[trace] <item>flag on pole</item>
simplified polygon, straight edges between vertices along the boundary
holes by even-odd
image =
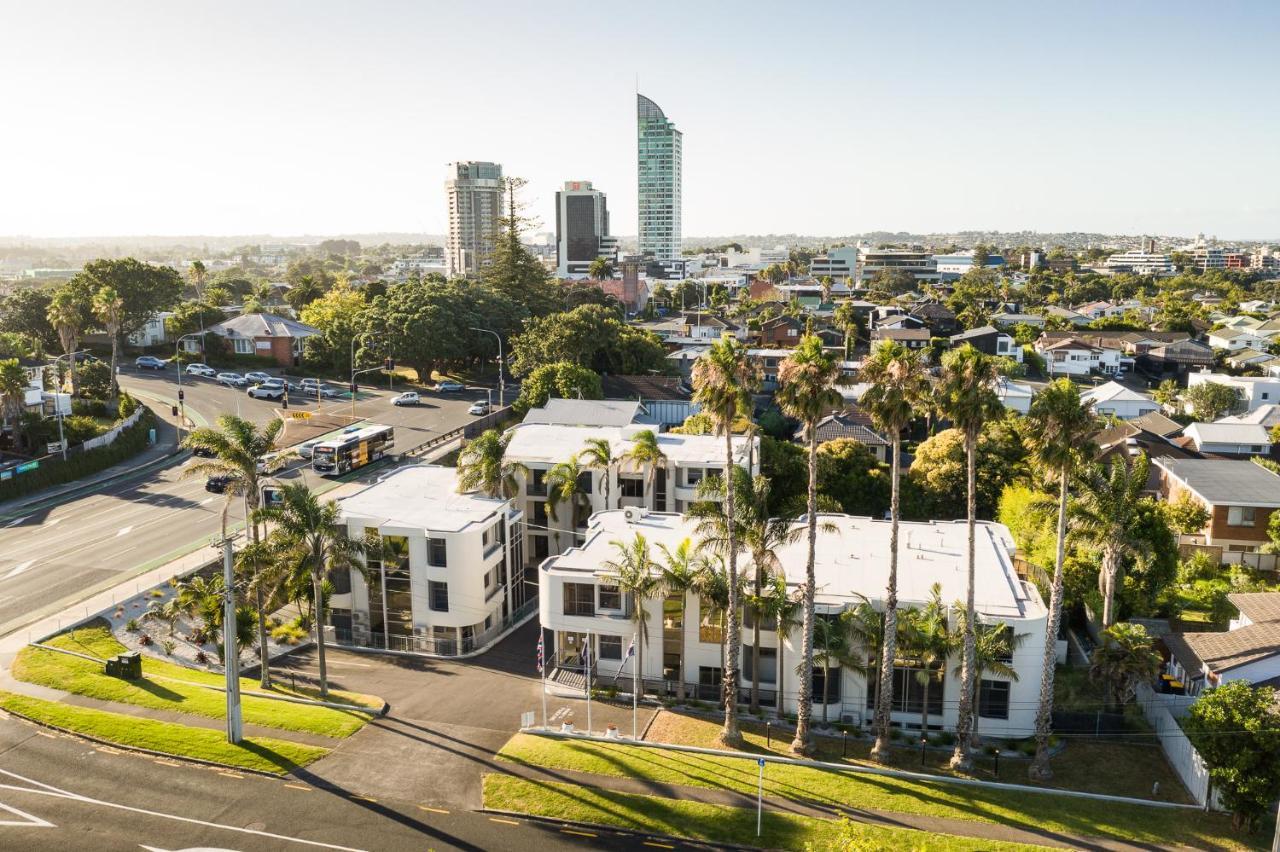
[[[626,652],[624,659],[628,659],[634,656],[636,648],[636,638],[634,633],[633,636]]]
[[[540,629],[537,647],[537,670],[540,674],[544,672],[545,655],[544,642],[544,637],[542,632]]]

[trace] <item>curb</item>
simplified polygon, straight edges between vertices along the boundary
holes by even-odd
[[[703,848],[755,851],[766,847],[747,846],[730,844],[628,829],[612,825],[563,819],[501,809],[482,807],[472,812],[506,816],[519,818],[528,822],[543,824],[550,826],[569,826],[594,829],[600,832],[626,836],[642,840],[669,841],[671,845],[678,844]],[[508,773],[491,773],[506,775]]]

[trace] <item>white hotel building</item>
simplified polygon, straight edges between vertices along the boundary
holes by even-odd
[[[673,549],[686,539],[696,542],[693,524],[678,515],[628,509],[600,512],[590,520],[583,543],[543,562],[539,569],[539,611],[542,627],[551,634],[552,678],[566,686],[582,683],[581,654],[589,641],[596,680],[610,683],[619,672],[624,683],[631,678],[636,660],[625,658],[635,627],[630,615],[636,603],[621,592],[604,565],[618,556],[614,542],[631,543],[638,534],[645,536],[656,562],[662,559],[659,543]],[[1018,576],[1013,565],[1014,544],[1006,526],[981,521],[977,528],[975,601],[980,623],[994,627],[1001,622],[1017,636],[1026,635],[1010,659],[1018,680],[984,675],[980,682],[979,733],[992,736],[1025,736],[1033,733],[1048,611],[1034,585]],[[723,637],[720,614],[695,595],[689,594],[682,624],[678,602],[659,597],[645,601],[649,636],[643,652],[643,677],[649,689],[674,692],[680,678],[703,700],[717,701],[722,670]],[[819,532],[815,570],[817,614],[830,619],[857,604],[856,592],[881,609],[888,575],[889,522],[842,515],[823,515],[822,522],[835,525],[836,532]],[[927,603],[933,583],[940,583],[943,602],[963,600],[966,593],[966,526],[965,522],[900,524],[899,598],[902,608]],[[780,688],[784,712],[793,712],[798,695],[799,627],[780,639],[773,624],[761,624],[761,703],[774,708]],[[824,704],[831,720],[868,725],[872,717],[872,695],[864,678],[850,667],[834,664],[830,684],[825,686],[821,666],[814,666],[815,715],[821,716]],[[956,721],[960,682],[954,671],[959,661],[955,657],[936,669],[928,697],[928,727],[953,729]],[[893,725],[919,731],[925,691],[905,659],[895,672]],[[803,538],[778,552],[789,586],[797,592],[804,573],[806,542]],[[749,618],[742,628],[742,694],[748,695],[751,678],[752,629]],[[749,572],[749,558],[739,558],[740,569]]]

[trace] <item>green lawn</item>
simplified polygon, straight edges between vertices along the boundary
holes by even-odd
[[[283,775],[297,767],[307,765],[326,755],[329,750],[270,738],[246,737],[239,746],[227,743],[223,732],[74,706],[0,691],[0,708],[51,725],[129,747],[143,748],[176,756],[206,760],[229,766]]]
[[[756,836],[756,814],[753,810],[609,791],[568,784],[535,782],[491,773],[484,778],[484,806],[488,808],[609,826],[703,841],[783,849],[840,850],[844,852],[884,852],[915,849],[937,850],[945,852],[1041,850],[1045,847],[866,825],[843,820],[827,820],[765,811],[760,838]]]
[[[1145,843],[1177,842],[1201,849],[1229,849],[1242,847],[1232,836],[1229,817],[1188,810],[1172,810],[1093,801],[1049,794],[1036,794],[894,778],[771,763],[765,770],[765,795],[828,804],[1045,829],[1080,836],[1105,836]],[[659,750],[638,746],[570,741],[521,734],[513,737],[498,754],[500,759],[532,765],[648,779],[666,783],[722,789],[751,794],[756,791],[757,772],[754,760]]]
[[[191,669],[161,660],[143,657],[143,678],[137,682],[106,676],[102,664],[41,648],[28,646],[19,653],[12,667],[13,674],[18,679],[98,699],[213,718],[225,718],[225,699],[223,693],[193,684],[223,685],[224,679],[221,674]],[[343,710],[260,698],[247,694],[260,688],[256,680],[241,679],[244,722],[285,730],[307,732],[333,737],[346,737],[360,729],[372,716],[368,710]],[[111,656],[125,650],[104,627],[88,627],[50,639],[48,644],[100,657]],[[281,695],[302,694],[283,688],[276,688]],[[336,701],[344,701],[344,696],[333,696]],[[359,697],[345,696],[349,702]]]

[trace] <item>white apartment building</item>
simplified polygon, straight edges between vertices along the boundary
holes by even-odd
[[[659,573],[663,555],[659,544],[675,551],[685,539],[697,546],[694,524],[678,515],[634,510],[603,511],[591,518],[581,544],[543,562],[539,570],[539,612],[542,627],[551,634],[552,678],[564,684],[583,682],[582,651],[589,644],[594,677],[601,682],[630,682],[638,659],[625,654],[636,630],[631,615],[637,605],[647,609],[648,640],[644,643],[642,676],[648,689],[674,693],[679,680],[705,701],[719,699],[724,631],[721,612],[694,593],[685,596],[682,620],[679,598],[634,601],[620,589],[608,563],[619,555],[614,541],[628,545],[643,535]],[[1034,585],[1018,576],[1013,565],[1014,544],[1008,529],[997,523],[978,522],[975,603],[980,623],[994,630],[1000,622],[1023,640],[1010,659],[1019,680],[984,675],[980,683],[979,732],[989,736],[1026,736],[1033,731],[1048,612]],[[836,530],[819,532],[815,564],[817,617],[833,620],[865,595],[876,609],[882,608],[887,583],[889,522],[831,513],[820,518]],[[904,523],[900,526],[899,606],[923,606],[930,598],[932,585],[939,582],[944,603],[966,597],[966,525],[962,522]],[[924,687],[916,677],[919,667],[902,654],[902,663],[895,667],[892,724],[919,731],[924,711],[929,729],[954,729],[959,698],[958,658],[935,665],[925,707]],[[780,693],[783,712],[794,711],[799,693],[800,630],[796,628],[780,638],[774,623],[761,623],[760,703],[776,709]],[[815,714],[850,723],[869,724],[874,693],[854,668],[833,663],[829,685],[818,665],[814,673]],[[778,551],[790,588],[796,592],[803,577],[807,542],[803,539]],[[742,667],[741,694],[745,701],[751,685],[753,627],[749,610],[741,632]],[[872,660],[878,655],[871,649],[859,649]],[[740,568],[746,570],[750,561],[739,559]]]
[[[824,255],[813,257],[810,262],[809,274],[815,278],[827,276],[837,281],[857,280],[859,251],[857,247],[846,246],[831,249]]]
[[[381,559],[366,558],[368,580],[358,569],[334,578],[331,622],[337,642],[360,646],[452,656],[478,650],[498,637],[521,616],[537,591],[536,579],[525,580],[521,510],[515,502],[457,491],[456,468],[418,465],[397,469],[356,494],[340,499],[341,521],[351,539],[377,535],[388,551]]]
[[[445,184],[448,207],[448,229],[445,248],[445,263],[448,277],[477,276],[493,250],[498,223],[504,209],[502,165],[490,162],[467,161],[451,163],[449,167],[449,178]]]
[[[901,271],[910,274],[917,284],[936,283],[941,277],[935,260],[929,252],[922,249],[874,249],[858,248],[858,280],[862,286],[866,286],[875,279],[877,274],[882,271]]]
[[[1269,376],[1259,377],[1236,376],[1202,371],[1187,373],[1188,389],[1205,382],[1213,382],[1230,386],[1238,390],[1240,398],[1236,413],[1248,414],[1263,406],[1280,402],[1280,377]]]
[[[1110,255],[1104,263],[1104,268],[1110,272],[1128,272],[1141,275],[1151,275],[1162,276],[1175,274],[1175,267],[1168,255],[1144,250],[1132,250]]]

